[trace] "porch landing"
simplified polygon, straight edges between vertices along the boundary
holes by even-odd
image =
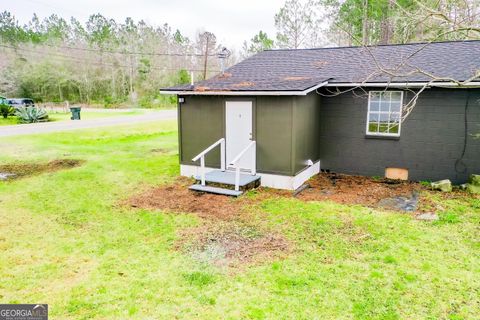
[[[218,170],[214,170],[205,174],[205,180],[206,182],[222,184],[229,185],[235,185],[235,172],[227,170],[225,171]],[[242,187],[261,179],[260,175],[252,175],[248,173],[240,173],[239,187]],[[201,180],[201,176],[194,177],[198,180]]]
[[[237,191],[229,189],[215,187],[209,186],[203,186],[199,184],[195,184],[191,186],[190,185],[189,189],[194,191],[211,193],[223,195],[232,196],[238,197],[239,196],[244,193],[241,191]]]
[[[244,192],[240,190],[233,190],[235,187],[235,172],[227,170],[226,171],[216,170],[205,173],[205,186],[198,183],[193,185],[188,188],[194,191],[212,193],[225,195],[232,196],[240,196]],[[250,188],[255,185],[257,185],[257,181],[259,182],[261,178],[259,175],[253,175],[245,173],[240,173],[239,182],[239,188],[245,187]],[[197,181],[201,181],[201,176],[196,175],[195,178]],[[209,185],[210,184],[215,184],[220,185],[220,187]]]

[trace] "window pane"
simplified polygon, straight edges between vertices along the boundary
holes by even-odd
[[[393,122],[398,122],[400,119],[400,113],[396,112],[392,112],[390,115],[390,121]]]
[[[400,101],[401,99],[401,92],[394,91],[396,92],[390,92],[391,96],[391,100],[394,101]]]
[[[381,105],[380,106],[380,111],[387,112],[389,112],[390,108],[390,105],[389,100],[385,100],[387,101],[382,101]]]
[[[390,126],[390,128],[389,133],[398,134],[399,130],[399,126],[398,123],[396,124],[391,123]]]
[[[369,125],[368,132],[371,133],[376,133],[378,132],[378,128],[379,126],[377,122],[370,122]]]
[[[379,126],[379,132],[382,133],[388,133],[389,126],[388,123],[380,123]]]
[[[400,112],[401,108],[401,102],[399,101],[393,101],[392,99],[391,106],[391,111],[394,112]]]
[[[370,112],[369,117],[370,122],[378,122],[379,118],[379,114],[377,113],[371,113]]]
[[[379,101],[381,92],[370,92],[370,101]]]
[[[379,120],[381,123],[386,122],[388,122],[390,117],[389,113],[380,113],[379,116]]]
[[[370,101],[370,111],[379,111],[380,102],[378,101]]]

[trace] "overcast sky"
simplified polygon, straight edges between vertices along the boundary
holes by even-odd
[[[100,0],[5,0],[0,0],[1,4],[0,9],[10,11],[22,23],[26,23],[35,12],[41,19],[54,13],[66,18],[73,16],[84,23],[90,14],[99,13],[107,17],[123,22],[126,17],[131,17],[136,20],[142,19],[155,26],[159,26],[166,22],[171,25],[173,29],[179,29],[193,39],[198,30],[207,30],[216,34],[219,41],[230,47],[240,48],[244,40],[248,40],[260,30],[266,31],[273,38],[275,34],[274,21],[274,15],[283,4],[285,0],[242,0],[238,1],[224,0]]]

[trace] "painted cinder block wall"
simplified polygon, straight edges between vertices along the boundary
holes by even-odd
[[[319,144],[321,164],[322,169],[329,169],[336,172],[374,176],[383,176],[386,167],[408,168],[410,180],[436,180],[448,178],[455,183],[464,183],[471,173],[480,173],[480,140],[473,137],[480,132],[480,89],[434,89],[429,89],[422,93],[413,112],[402,125],[400,139],[373,138],[366,136],[366,124],[368,105],[368,100],[364,95],[360,97],[347,93],[334,97],[322,97],[321,103]],[[455,166],[462,153],[464,142],[464,128],[465,106],[467,99],[467,90],[469,91],[467,120],[468,118],[467,148],[462,162]]]

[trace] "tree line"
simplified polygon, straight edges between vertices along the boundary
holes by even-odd
[[[159,88],[175,84],[189,83],[192,70],[196,81],[219,72],[220,65],[216,54],[222,49],[215,36],[212,32],[201,32],[192,40],[167,24],[160,27],[154,27],[143,21],[136,22],[128,17],[122,24],[98,14],[91,15],[84,24],[72,17],[69,22],[55,14],[41,21],[35,14],[27,24],[21,25],[10,12],[2,12],[0,16],[0,37],[1,71],[0,92],[7,96],[31,97],[40,102],[64,102],[115,105],[132,102],[142,107],[162,106],[174,102],[159,94]],[[233,55],[227,58],[227,64],[235,57]]]
[[[0,13],[0,95],[29,97],[41,102],[63,102],[114,105],[125,103],[147,107],[164,106],[175,102],[172,98],[159,95],[159,88],[175,84],[189,83],[193,71],[195,81],[220,73],[221,63],[217,55],[223,48],[212,31],[199,32],[193,40],[167,24],[157,27],[142,21],[134,21],[130,17],[121,23],[100,14],[91,15],[84,23],[74,18],[67,20],[54,14],[42,20],[35,14],[27,24],[21,25],[10,12]],[[368,45],[472,39],[480,39],[480,0],[287,0],[272,18],[277,32],[272,36],[261,30],[249,40],[244,42],[240,51],[231,50],[224,62],[226,67],[260,51],[278,48],[306,48],[328,46]]]
[[[307,48],[327,46],[360,46],[384,44],[399,44],[415,42],[426,42],[452,40],[480,39],[480,0],[324,0],[287,0],[284,5],[274,17],[277,33],[272,37],[261,31],[243,44],[243,55],[249,55],[266,49],[283,48]]]

